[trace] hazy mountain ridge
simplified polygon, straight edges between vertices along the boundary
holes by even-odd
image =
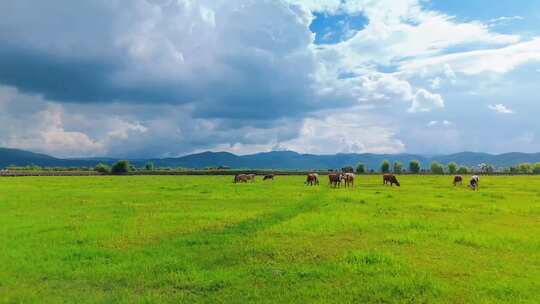
[[[174,158],[135,159],[129,160],[137,166],[142,166],[148,162],[153,162],[156,166],[167,167],[199,168],[225,166],[233,168],[284,169],[297,169],[302,170],[339,168],[350,165],[354,166],[361,161],[370,169],[377,170],[384,159],[392,162],[401,161],[406,169],[410,160],[419,160],[423,167],[427,167],[434,160],[446,164],[453,161],[461,165],[475,166],[481,163],[487,163],[499,167],[509,166],[524,162],[540,162],[540,153],[522,153],[518,152],[499,154],[493,154],[473,152],[463,152],[446,155],[427,156],[412,154],[404,154],[340,153],[333,155],[302,154],[291,151],[273,151],[240,156],[227,152],[205,152]],[[12,165],[23,166],[32,164],[42,166],[76,166],[85,167],[93,166],[100,162],[112,163],[118,159],[108,157],[67,159],[57,158],[44,154],[15,149],[0,148],[0,167],[6,167]]]

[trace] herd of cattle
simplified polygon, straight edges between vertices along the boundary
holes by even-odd
[[[331,187],[338,188],[342,185],[345,187],[354,187],[355,173],[328,173],[329,184]],[[236,174],[233,183],[241,183],[254,182],[257,175],[255,174]],[[395,175],[391,174],[383,174],[383,184],[393,186],[393,185],[400,186],[400,184]],[[319,174],[315,173],[308,173],[306,179],[305,184],[309,186],[314,186],[319,185]],[[473,190],[478,190],[479,184],[479,176],[473,175],[469,181],[469,187]],[[455,175],[453,181],[453,186],[461,185],[463,182],[463,177],[460,175]],[[274,174],[265,174],[262,180],[273,180],[275,176]]]

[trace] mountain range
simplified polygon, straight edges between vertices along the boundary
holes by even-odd
[[[474,152],[464,152],[446,155],[429,156],[410,154],[400,154],[342,153],[331,155],[302,154],[291,151],[274,151],[245,155],[237,155],[226,152],[206,152],[173,158],[130,159],[130,162],[139,167],[149,162],[159,167],[201,168],[225,166],[231,168],[236,168],[306,170],[317,169],[334,169],[346,166],[354,166],[360,162],[364,163],[368,168],[377,170],[384,159],[391,162],[400,161],[406,167],[410,160],[418,160],[426,168],[433,160],[444,164],[455,162],[460,165],[475,166],[481,163],[485,163],[500,167],[506,167],[525,162],[533,163],[540,162],[540,153],[521,153],[517,152],[501,154],[493,154]],[[0,167],[4,168],[11,165],[19,166],[34,165],[52,167],[56,166],[73,167],[92,167],[101,162],[111,164],[119,159],[113,158],[58,158],[44,154],[16,149],[0,148]]]

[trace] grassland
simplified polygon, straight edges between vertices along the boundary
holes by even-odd
[[[323,183],[318,187],[305,187],[301,176],[277,177],[276,181],[233,185],[231,177],[150,176],[100,177],[33,177],[0,179],[0,302],[47,302],[108,303],[112,302],[233,303],[259,302],[270,303],[540,303],[540,178],[531,176],[509,177],[482,177],[480,191],[474,192],[462,187],[453,188],[449,176],[401,176],[402,187],[385,187],[378,176],[360,176],[355,189],[331,189]]]

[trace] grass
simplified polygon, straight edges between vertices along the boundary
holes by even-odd
[[[401,188],[384,186],[378,176],[359,176],[355,189],[329,189],[325,179],[319,187],[305,187],[301,176],[277,177],[275,181],[233,185],[231,177],[199,176],[151,176],[101,177],[33,177],[0,179],[0,302],[157,303],[243,303],[250,302],[275,303],[540,303],[540,178],[531,176],[497,177],[482,177],[480,191],[474,193],[464,186],[453,188],[449,176],[401,176]]]

